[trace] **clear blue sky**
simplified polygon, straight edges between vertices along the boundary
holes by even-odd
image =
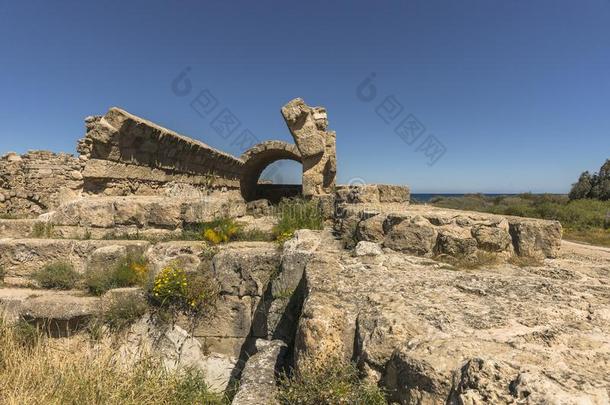
[[[242,153],[235,137],[222,138],[210,126],[214,116],[202,118],[188,105],[203,89],[210,89],[220,108],[229,108],[242,123],[237,132],[247,128],[260,139],[291,139],[279,111],[281,106],[295,96],[328,108],[331,128],[337,131],[340,182],[361,177],[364,181],[409,184],[415,192],[566,192],[582,170],[597,170],[610,153],[610,0],[464,1],[250,1],[0,1],[0,152],[39,149],[74,152],[76,140],[84,134],[83,118],[117,106],[234,154]],[[427,130],[410,146],[394,132],[397,123],[412,113]],[[433,166],[417,146],[433,134],[447,150]],[[192,92],[180,97],[172,91],[172,80],[188,65]],[[377,98],[367,103],[357,97],[357,87],[373,71]],[[375,110],[390,95],[403,107],[398,117],[389,112],[378,115]]]

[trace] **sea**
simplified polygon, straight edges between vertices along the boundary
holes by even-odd
[[[425,203],[430,201],[434,197],[462,197],[466,195],[471,195],[474,193],[467,193],[469,194],[463,193],[462,194],[456,193],[411,193],[411,199],[421,203]],[[482,195],[490,197],[499,196],[519,195],[514,193],[479,193]]]

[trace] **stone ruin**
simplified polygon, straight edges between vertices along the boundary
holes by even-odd
[[[55,209],[61,204],[82,196],[95,196],[161,195],[185,189],[195,194],[217,191],[239,191],[246,202],[264,198],[277,202],[281,197],[301,194],[308,198],[330,199],[333,193],[336,175],[336,148],[335,133],[327,130],[328,124],[326,110],[321,107],[310,107],[301,99],[296,98],[282,108],[282,113],[296,144],[291,144],[281,141],[267,141],[253,146],[239,158],[213,148],[199,141],[186,137],[117,108],[111,108],[105,115],[86,118],[86,136],[78,142],[79,157],[40,151],[33,151],[21,156],[11,152],[0,159],[0,214],[16,216],[33,216]],[[266,167],[280,159],[288,159],[303,163],[302,186],[259,184],[259,178]]]
[[[284,197],[299,195],[318,202],[327,219],[333,221],[335,235],[343,239],[348,248],[360,241],[373,242],[392,250],[428,257],[440,255],[471,256],[483,251],[512,255],[555,257],[561,243],[561,225],[557,222],[515,217],[502,217],[410,205],[410,190],[405,186],[376,184],[352,186],[336,185],[336,133],[328,130],[328,119],[325,107],[309,107],[301,98],[295,98],[282,107],[281,113],[294,140],[293,144],[276,140],[266,141],[253,146],[238,158],[117,108],[111,108],[105,115],[86,118],[86,136],[77,143],[80,156],[33,151],[21,156],[11,152],[0,159],[0,214],[6,217],[31,218],[52,224],[57,235],[68,238],[89,235],[98,238],[119,234],[141,234],[150,231],[153,235],[177,233],[192,225],[226,216],[234,218],[269,216],[269,202],[276,203]],[[260,180],[261,174],[271,164],[284,158],[302,163],[302,185],[268,184]],[[6,223],[0,225],[5,237],[22,234],[25,222]]]
[[[78,144],[79,156],[33,151],[20,156],[12,152],[0,158],[0,214],[31,219],[0,219],[0,267],[3,271],[0,305],[11,316],[41,325],[51,325],[62,337],[82,328],[114,295],[127,294],[144,299],[140,288],[111,290],[100,298],[71,292],[36,289],[35,272],[56,260],[69,262],[79,274],[108,269],[130,253],[146,257],[154,274],[176,262],[187,272],[209,271],[219,284],[220,296],[212,319],[191,330],[184,318],[168,331],[155,330],[144,317],[132,327],[125,349],[139,351],[139,342],[163,342],[160,351],[167,365],[200,368],[212,390],[222,392],[239,382],[233,404],[274,404],[277,368],[284,365],[299,367],[308,356],[324,364],[337,357],[355,362],[365,378],[385,388],[389,399],[398,403],[513,403],[529,397],[538,403],[608,403],[608,333],[608,274],[609,252],[591,261],[582,257],[601,253],[573,246],[563,258],[560,222],[435,208],[410,203],[409,187],[377,184],[354,186],[336,185],[336,133],[329,131],[326,111],[295,98],[281,109],[295,144],[267,140],[236,157],[113,107],[104,116],[86,118],[86,135]],[[207,242],[179,238],[189,225],[212,220],[219,215],[231,217],[262,232],[272,219],[261,199],[273,201],[297,194],[319,201],[325,208],[332,204],[332,226],[321,231],[299,230],[280,250],[275,242],[239,241],[219,245],[212,257]],[[290,159],[303,164],[302,186],[266,184],[259,180],[264,169],[279,159]],[[438,260],[444,256],[468,257],[484,253],[508,261],[476,270],[461,270]],[[540,260],[539,264],[511,265],[510,260],[519,256]]]

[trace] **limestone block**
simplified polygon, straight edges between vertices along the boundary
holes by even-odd
[[[383,242],[384,238],[384,229],[385,215],[376,215],[364,220],[359,223],[357,229],[357,237],[359,241],[365,241],[378,243]]]
[[[438,232],[430,222],[421,216],[418,216],[406,221],[403,221],[391,228],[384,240],[384,246],[391,249],[421,256],[430,256],[433,254]]]

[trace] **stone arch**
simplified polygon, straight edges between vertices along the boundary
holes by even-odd
[[[260,195],[258,182],[261,175],[265,168],[271,164],[279,160],[293,160],[302,163],[301,154],[296,145],[281,141],[266,141],[252,147],[241,156],[241,159],[244,163],[240,184],[241,191],[242,195],[246,201],[251,201],[263,197]]]

